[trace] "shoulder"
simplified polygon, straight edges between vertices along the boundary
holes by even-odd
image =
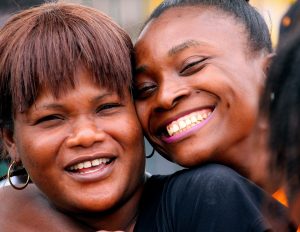
[[[254,184],[231,169],[225,166],[217,164],[210,164],[199,167],[180,171],[172,175],[166,182],[164,189],[164,194],[169,197],[175,197],[184,201],[188,200],[184,197],[188,195],[190,199],[201,201],[203,205],[205,199],[213,200],[219,207],[226,205],[231,201],[235,204],[236,196],[240,196],[240,199],[245,198],[246,194],[248,199],[251,199],[251,203],[259,203],[266,194],[265,192]]]
[[[4,187],[0,188],[0,197],[1,201],[0,214],[0,227],[2,232],[17,231],[77,231],[87,231],[79,228],[76,222],[69,218],[69,217],[54,209],[43,195],[36,187],[34,184],[29,184],[25,189],[21,190],[16,190],[9,186]]]
[[[197,168],[180,171],[171,176],[165,184],[159,211],[159,217],[155,216],[161,225],[167,223],[168,228],[178,229],[189,228],[189,230],[218,231],[264,231],[271,228],[264,215],[262,209],[265,199],[270,199],[264,191],[254,184],[231,169],[225,166],[216,164],[209,164]]]
[[[19,209],[22,210],[23,206],[29,205],[31,201],[40,201],[41,196],[38,192],[36,188],[33,184],[29,184],[26,189],[20,190],[16,190],[11,187],[12,186],[7,186],[0,188],[0,195],[1,203],[2,207],[0,207],[0,211],[1,219],[5,214],[9,215],[15,211],[15,209]],[[18,215],[16,212],[14,213]]]
[[[157,213],[158,208],[161,201],[162,193],[165,185],[170,177],[171,176],[165,175],[153,175],[147,179],[144,189],[142,199],[140,203],[139,209],[139,213],[134,232],[139,231],[144,231],[142,232],[151,231],[155,231],[154,226],[153,219]]]
[[[188,190],[194,191],[195,189],[204,193],[209,191],[214,190],[214,192],[222,191],[223,194],[225,189],[232,192],[247,191],[255,193],[264,194],[262,190],[250,181],[239,174],[230,168],[226,166],[218,164],[209,164],[205,165],[191,169],[187,169],[180,171],[176,173],[171,176],[168,182],[168,186],[174,188],[178,188],[178,192],[185,186]],[[203,186],[200,190],[199,186]]]
[[[173,174],[173,177],[179,178],[188,177],[186,178],[195,177],[208,177],[218,179],[221,177],[226,179],[239,178],[240,175],[237,172],[230,168],[226,166],[219,164],[208,164],[204,165],[188,169],[184,169]]]

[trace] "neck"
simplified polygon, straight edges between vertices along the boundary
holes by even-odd
[[[132,232],[134,228],[136,221],[140,200],[142,195],[143,187],[140,187],[133,196],[124,203],[114,208],[108,212],[102,213],[91,213],[79,214],[75,215],[76,218],[89,227],[94,230],[99,231],[97,230],[106,231],[119,231]]]
[[[269,193],[272,194],[280,187],[281,183],[281,177],[279,174],[278,176],[270,175],[269,168],[269,162],[270,152],[268,148],[267,139],[267,130],[265,125],[264,127],[264,122],[260,122],[261,124],[256,125],[251,134],[239,142],[232,148],[226,151],[226,155],[225,160],[231,160],[234,156],[234,162],[227,164],[242,175],[249,179]]]

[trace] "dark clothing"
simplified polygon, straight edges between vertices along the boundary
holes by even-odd
[[[283,38],[284,38],[292,31],[296,30],[299,24],[300,16],[300,0],[296,0],[295,3],[292,4],[284,15],[281,20],[279,31],[279,38],[280,42],[278,43],[282,43]]]
[[[245,231],[249,232],[272,231],[296,231],[287,229],[288,225],[288,221],[286,215],[286,208],[270,197],[261,189],[229,168],[218,164],[210,164],[198,168],[183,170],[169,176],[152,176],[147,183],[142,202],[136,226],[134,231],[169,231],[175,232],[192,231],[215,232],[241,232]],[[285,228],[281,227],[276,230],[272,230],[271,221],[275,219],[282,220]],[[272,211],[266,216],[263,212],[270,210]],[[273,218],[269,221],[265,218]]]

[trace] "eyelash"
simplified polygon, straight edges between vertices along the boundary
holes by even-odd
[[[183,70],[180,70],[179,74],[182,76],[186,76],[191,75],[202,69],[203,67],[202,63],[208,58],[202,58],[204,59],[193,61],[195,62],[191,62],[186,65],[181,69]],[[197,65],[200,64],[202,65]]]
[[[140,100],[145,99],[149,97],[154,90],[155,92],[156,86],[156,84],[155,83],[151,83],[147,82],[149,83],[144,83],[138,87],[135,87],[133,91],[133,95],[135,99],[139,99]]]
[[[54,115],[48,115],[40,118],[34,123],[35,125],[39,124],[53,121],[58,120],[64,120],[64,118],[62,116],[53,114]],[[108,103],[100,106],[96,109],[96,113],[100,113],[101,112],[110,110],[117,107],[119,107],[122,105],[119,103]]]
[[[35,122],[35,125],[38,124],[46,122],[49,122],[55,120],[63,120],[63,118],[61,116],[57,115],[48,115],[39,119]]]
[[[96,110],[97,114],[98,113],[105,111],[112,110],[110,109],[116,108],[122,106],[122,104],[118,103],[105,103],[107,104],[103,104],[99,106]]]
[[[151,96],[151,94],[155,91],[157,87],[156,83],[147,82],[147,83],[140,84],[139,86],[134,87],[133,94],[135,99],[141,100],[146,99]],[[202,58],[202,59],[191,62],[184,66],[180,72],[179,73],[180,76],[188,76],[193,74],[202,69],[203,67],[202,63],[208,58]]]

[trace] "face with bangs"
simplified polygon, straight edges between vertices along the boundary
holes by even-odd
[[[187,167],[197,165],[206,161],[219,161],[234,164],[241,162],[245,162],[239,150],[247,139],[254,125],[257,115],[258,99],[264,76],[263,70],[264,56],[260,54],[250,54],[247,38],[247,34],[242,24],[226,13],[211,7],[176,7],[169,9],[149,22],[142,32],[135,45],[136,63],[135,90],[136,106],[139,118],[147,137],[159,152],[169,159]]]
[[[37,99],[29,109],[22,113],[16,112],[14,120],[14,128],[13,135],[5,133],[5,141],[12,158],[21,160],[32,180],[53,203],[60,208],[72,212],[93,212],[104,211],[135,198],[142,187],[144,180],[144,152],[143,137],[129,91],[125,90],[122,98],[115,92],[99,86],[91,81],[91,75],[85,68],[79,68],[75,73],[74,77],[76,81],[75,88],[67,88],[56,98],[46,89],[40,91]]]

